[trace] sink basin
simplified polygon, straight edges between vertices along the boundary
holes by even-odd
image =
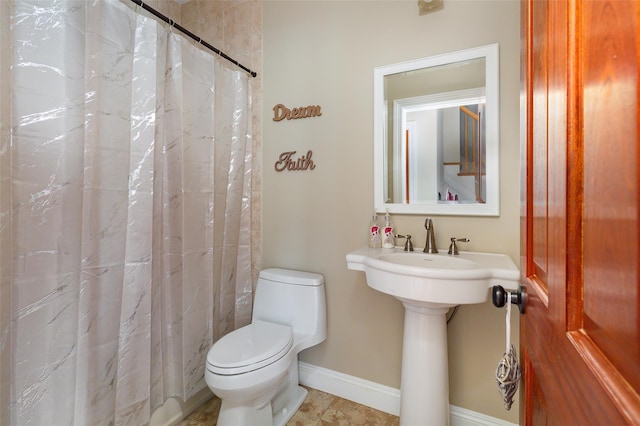
[[[508,256],[501,254],[470,252],[461,251],[459,255],[453,256],[443,252],[436,254],[428,254],[421,251],[405,252],[401,248],[387,249],[373,249],[364,247],[346,255],[348,269],[366,272],[367,285],[377,290],[395,297],[401,300],[423,305],[444,306],[452,306],[462,304],[485,303],[489,297],[489,287],[500,284],[507,290],[517,290],[519,286],[519,270]]]
[[[457,257],[432,254],[418,253],[403,253],[382,254],[378,256],[378,259],[384,261],[401,265],[432,269],[442,269],[456,270],[472,269],[478,265],[471,261]]]
[[[363,247],[346,255],[348,269],[365,272],[368,286],[399,299],[405,308],[402,360],[400,426],[431,425],[449,425],[447,338],[446,313],[450,307],[465,304],[484,303],[489,299],[489,286],[500,285],[507,290],[519,290],[520,272],[507,255],[461,251],[459,255],[453,256],[443,252],[436,254],[426,254],[421,251],[405,252],[400,248],[388,249],[374,249]]]

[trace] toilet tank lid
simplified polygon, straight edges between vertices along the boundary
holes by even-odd
[[[323,274],[278,268],[269,268],[261,271],[260,274],[260,278],[272,281],[285,283],[289,284],[311,286],[321,286],[324,282]]]

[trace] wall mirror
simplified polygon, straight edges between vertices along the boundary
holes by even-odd
[[[484,46],[376,68],[374,72],[374,195],[376,211],[381,212],[388,210],[392,213],[494,216],[499,215],[499,57],[497,44]]]

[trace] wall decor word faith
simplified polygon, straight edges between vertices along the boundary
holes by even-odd
[[[304,155],[296,159],[291,159],[296,152],[297,151],[292,151],[284,152],[279,156],[279,160],[275,163],[274,167],[277,172],[281,172],[286,170],[290,171],[303,170],[314,170],[316,166],[311,158],[312,156],[312,151],[310,150]]]
[[[322,114],[320,105],[312,105],[304,107],[299,107],[291,109],[287,108],[282,104],[278,104],[273,107],[274,113],[273,121],[277,122],[285,119],[289,120],[294,119],[308,118],[321,116]]]

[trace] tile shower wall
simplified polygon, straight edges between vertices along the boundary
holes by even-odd
[[[252,238],[255,243],[252,250],[254,285],[257,280],[257,275],[260,269],[261,249],[261,220],[262,164],[262,72],[262,1],[242,0],[191,0],[179,6],[175,0],[147,0],[148,4],[171,17],[182,25],[231,57],[257,73],[257,77],[252,80],[253,140],[252,189],[252,222],[251,226]]]
[[[261,233],[262,154],[262,81],[262,1],[234,0],[229,1],[193,0],[182,6],[181,10],[183,23],[185,27],[191,28],[203,38],[230,56],[257,73],[257,77],[252,80],[253,141],[252,188],[252,221],[251,225],[252,239],[255,243],[252,248],[254,285],[257,281],[257,277],[260,269],[261,251]]]

